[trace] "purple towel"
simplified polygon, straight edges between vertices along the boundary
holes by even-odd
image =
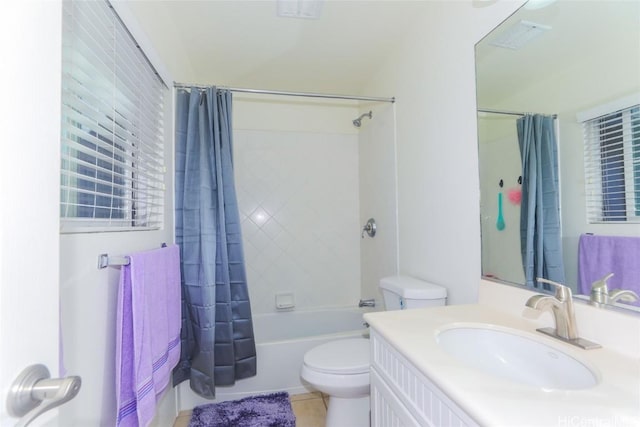
[[[605,236],[582,234],[579,241],[579,258],[578,262],[579,290],[581,294],[590,295],[592,283],[611,273],[615,274],[608,282],[610,289],[628,289],[640,294],[640,237],[612,236]]]
[[[179,250],[177,245],[132,255],[128,266],[123,266],[121,270],[117,314],[116,366],[117,426],[147,426],[155,416],[156,399],[169,383],[172,369],[176,366],[180,355],[181,303]]]

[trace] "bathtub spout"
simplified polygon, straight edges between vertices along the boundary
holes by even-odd
[[[363,307],[375,307],[375,299],[360,299],[359,302],[358,307],[362,308]]]

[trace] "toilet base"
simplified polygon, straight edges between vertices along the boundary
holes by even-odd
[[[343,398],[331,396],[329,400],[326,421],[326,427],[370,427],[370,398],[367,394],[366,396],[355,398]]]

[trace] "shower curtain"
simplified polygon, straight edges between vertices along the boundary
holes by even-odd
[[[558,166],[556,136],[553,117],[536,114],[525,116],[517,120],[517,130],[522,162],[522,196],[520,226],[522,259],[526,286],[538,288],[536,277],[543,277],[564,284],[565,278],[562,251],[559,200]]]
[[[173,374],[174,386],[189,378],[191,389],[204,398],[215,398],[215,385],[232,385],[236,380],[256,375],[256,353],[243,253],[239,216],[233,177],[232,146],[231,93],[211,87],[203,91],[196,88],[178,90],[176,97],[175,218],[176,240],[181,250],[182,288],[182,314],[181,359]]]

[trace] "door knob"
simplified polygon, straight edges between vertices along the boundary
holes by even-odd
[[[77,395],[81,386],[81,380],[79,376],[51,379],[48,369],[43,364],[36,364],[28,367],[21,372],[12,384],[7,397],[7,408],[9,415],[20,419],[15,427],[26,427],[37,417],[47,411],[69,401]]]

